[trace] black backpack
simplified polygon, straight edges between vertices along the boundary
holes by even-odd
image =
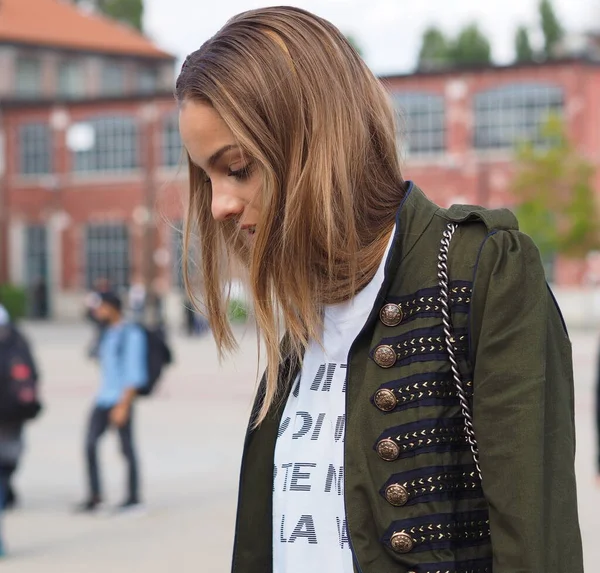
[[[147,397],[153,393],[165,367],[173,363],[173,356],[170,348],[167,342],[165,333],[162,328],[150,328],[138,323],[132,323],[143,332],[146,338],[146,345],[147,353],[146,357],[148,378],[145,384],[137,390],[137,395]],[[123,340],[119,352],[122,353],[122,346],[124,342]]]
[[[147,363],[148,379],[145,385],[138,390],[138,395],[143,396],[148,396],[152,394],[161,376],[164,367],[173,363],[173,356],[170,348],[167,342],[164,330],[160,328],[153,329],[140,325],[146,336],[147,344]]]
[[[22,422],[36,418],[42,409],[38,391],[38,373],[28,343],[14,327],[9,327],[10,331],[5,331],[5,336],[0,341],[0,422]]]

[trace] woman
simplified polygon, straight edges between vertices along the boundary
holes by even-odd
[[[393,116],[386,93],[347,41],[331,24],[297,8],[260,9],[237,16],[185,61],[177,83],[181,133],[189,158],[190,194],[188,220],[200,232],[206,304],[215,339],[223,352],[235,346],[226,318],[225,284],[233,266],[244,268],[269,362],[248,429],[242,466],[233,563],[234,573],[297,572],[427,573],[442,571],[481,573],[559,573],[583,571],[574,476],[573,382],[568,335],[546,283],[538,252],[509,212],[457,206],[445,211],[432,204],[414,184],[403,180],[398,161]],[[446,286],[452,313],[445,317],[443,305]],[[444,232],[450,245],[449,260],[441,246]],[[475,438],[466,421],[473,414]]]

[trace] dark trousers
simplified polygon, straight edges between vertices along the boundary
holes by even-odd
[[[89,484],[90,499],[102,499],[101,483],[97,455],[97,446],[100,438],[110,426],[110,408],[95,406],[92,411],[90,416],[86,439],[86,454]],[[139,502],[139,481],[138,468],[133,436],[133,408],[132,406],[127,423],[118,429],[122,453],[126,460],[128,467],[128,495],[126,501]]]
[[[11,465],[0,465],[0,489],[2,493],[2,507],[6,508],[6,507],[15,503],[15,492],[12,483],[12,476],[17,468],[16,464]]]

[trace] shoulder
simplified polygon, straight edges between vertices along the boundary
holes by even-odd
[[[472,205],[456,204],[447,209],[439,209],[435,215],[448,223],[463,224],[478,223],[484,226],[488,234],[500,231],[518,231],[519,227],[516,216],[508,209],[504,208],[498,209],[487,209],[483,207]]]
[[[124,324],[124,329],[128,338],[132,338],[139,339],[145,338],[146,329],[142,325],[135,322],[128,322]]]
[[[509,209],[488,209],[478,206],[457,204],[445,209],[440,207],[435,211],[432,223],[428,227],[425,233],[427,240],[421,242],[421,250],[439,249],[444,233],[450,224],[455,224],[456,228],[450,243],[450,265],[462,280],[467,280],[477,266],[480,256],[489,254],[488,243],[497,243],[499,238],[505,235],[521,235],[517,219]]]

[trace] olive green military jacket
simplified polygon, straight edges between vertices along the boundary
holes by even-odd
[[[429,202],[420,190],[411,184],[397,217],[396,234],[386,266],[384,282],[368,321],[349,351],[347,376],[344,492],[348,530],[357,573],[583,573],[574,470],[575,441],[573,384],[570,342],[558,307],[546,284],[539,254],[531,239],[519,232],[514,216],[506,210],[491,211],[469,206],[455,206],[446,211]],[[281,400],[257,430],[248,430],[243,456],[232,572],[237,573],[272,573],[272,499],[274,450],[285,399]],[[479,480],[469,447],[444,341],[437,274],[440,239],[449,222],[460,223],[450,246],[449,267],[454,344],[472,406],[483,481]],[[282,381],[288,389],[297,373],[285,362],[281,368]],[[259,389],[255,411],[262,397]]]

